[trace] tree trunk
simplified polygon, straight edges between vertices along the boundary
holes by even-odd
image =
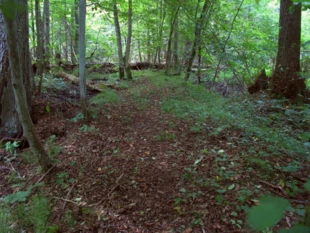
[[[32,96],[33,86],[35,86],[34,81],[33,72],[30,53],[29,42],[29,29],[28,8],[27,1],[25,0],[17,0],[16,2],[25,10],[16,12],[16,17],[15,21],[16,23],[16,27],[18,31],[19,38],[18,41],[18,49],[19,55],[21,59],[21,63],[20,65],[23,72],[23,80],[26,92],[28,108],[31,113],[31,100]]]
[[[79,23],[79,68],[80,88],[80,100],[82,111],[84,115],[84,117],[88,118],[87,105],[86,81],[86,74],[85,70],[86,56],[85,52],[86,52],[85,32],[86,22],[86,0],[80,0],[79,3],[79,14],[80,18]]]
[[[130,53],[131,46],[132,32],[132,0],[129,0],[128,5],[129,3],[128,10],[128,32],[126,44],[125,59],[125,68],[127,79],[132,80],[132,75],[129,63]]]
[[[150,30],[148,26],[147,29],[147,62],[149,62],[150,64],[151,60],[151,52],[150,37]]]
[[[33,2],[35,0],[30,0],[30,5],[31,9],[30,13],[31,21],[31,30],[32,34],[33,46],[33,54],[36,58],[37,57],[36,48],[36,39],[35,24],[35,16]]]
[[[44,8],[43,12],[44,26],[44,69],[49,70],[50,66],[50,4],[49,0],[44,0]]]
[[[21,131],[21,125],[19,121],[15,106],[15,99],[10,75],[6,39],[4,29],[3,19],[1,17],[0,30],[1,37],[0,68],[0,103],[0,137],[14,137],[18,135]],[[20,65],[22,69],[23,73],[23,81],[26,91],[28,109],[31,111],[31,103],[32,89],[34,81],[33,77],[31,61],[28,41],[29,37],[28,18],[27,1],[21,0],[17,0],[17,2],[21,8],[26,10],[18,11],[16,14],[15,22],[15,26],[18,30],[19,34],[19,38],[17,42],[18,50],[21,61]]]
[[[24,134],[28,141],[32,149],[37,156],[40,165],[43,171],[47,171],[51,166],[51,162],[47,154],[36,133],[28,110],[28,106],[27,102],[26,93],[23,83],[23,76],[22,67],[19,65],[23,63],[23,58],[21,58],[17,48],[20,47],[16,44],[18,40],[17,33],[17,28],[14,19],[16,19],[15,9],[11,8],[12,14],[8,16],[4,15],[4,20],[5,30],[7,38],[8,51],[11,70],[13,89],[15,97],[16,102],[16,106],[20,121],[22,125]],[[12,3],[12,0],[2,0],[1,3]],[[14,3],[18,5],[18,1],[15,0]],[[25,21],[21,23],[25,23]],[[27,4],[27,2],[24,3]]]
[[[178,52],[179,48],[177,47],[179,47],[178,42],[179,44],[179,40],[178,29],[179,31],[178,22],[178,15],[175,22],[174,31],[174,39],[173,43],[174,41],[173,56],[173,62],[174,68],[175,66],[178,70],[179,63],[179,59]]]
[[[180,5],[179,5],[174,13],[172,17],[173,17],[171,21],[170,30],[168,41],[167,51],[166,56],[166,62],[165,73],[167,76],[170,68],[170,67],[172,51],[171,45],[172,43],[172,38],[175,27],[176,21],[178,16],[178,12],[180,8]]]
[[[189,78],[192,66],[196,53],[196,51],[200,43],[201,37],[201,31],[205,20],[210,3],[209,0],[205,0],[204,4],[200,17],[197,21],[195,26],[195,30],[194,41],[190,55],[188,62],[185,76],[185,80],[188,80]]]
[[[42,86],[43,72],[43,42],[42,29],[41,14],[39,0],[35,0],[35,9],[36,23],[37,41],[37,61],[36,59],[37,65],[37,77],[38,75],[40,80],[39,82],[38,89],[38,93],[36,94],[40,95],[41,93]]]
[[[302,102],[302,95],[306,87],[304,79],[300,77],[299,73],[300,71],[300,50],[301,28],[301,4],[293,5],[292,1],[288,0],[281,0],[280,7],[280,12],[278,49],[275,71],[272,77],[271,84],[271,95],[274,97],[279,97],[283,96],[290,99],[294,102]],[[291,7],[293,7],[293,12],[291,8]]]
[[[160,8],[159,22],[157,38],[157,42],[158,44],[156,48],[155,60],[154,65],[155,65],[157,58],[157,63],[161,64],[161,51],[162,43],[163,31],[166,15],[166,5],[164,1],[162,0],[160,0],[160,4],[159,8]]]
[[[118,14],[117,4],[115,0],[114,0],[114,4],[113,8],[114,18],[115,28],[117,40],[118,55],[119,65],[119,78],[122,79],[124,78],[124,63],[122,47],[121,34],[120,27],[119,23]]]
[[[10,75],[8,55],[6,38],[4,30],[4,26],[3,17],[0,12],[0,137],[2,138],[6,137],[9,138],[13,138],[17,136],[21,131],[21,125],[18,118],[18,115],[15,108],[15,99],[13,91],[13,88]]]
[[[75,34],[74,39],[75,37],[74,42],[74,49],[76,57],[78,56],[78,48],[79,40],[78,42],[79,38],[79,16],[78,11],[79,13],[79,7],[78,0],[75,0],[74,7],[75,5],[75,14],[74,12],[75,18]]]

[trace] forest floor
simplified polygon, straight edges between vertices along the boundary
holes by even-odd
[[[50,225],[57,225],[60,232],[159,232],[163,233],[174,232],[190,233],[195,232],[251,232],[246,223],[246,212],[257,203],[261,194],[270,194],[283,197],[291,202],[292,207],[274,229],[291,227],[294,223],[302,221],[307,197],[302,187],[309,177],[309,128],[310,118],[306,116],[305,110],[295,109],[286,102],[272,102],[262,95],[225,98],[208,91],[201,86],[179,82],[177,77],[166,77],[160,72],[148,72],[135,73],[136,80],[117,85],[117,90],[106,89],[103,94],[91,93],[90,119],[85,121],[78,105],[78,87],[68,83],[60,88],[48,88],[42,96],[35,99],[34,111],[37,118],[36,129],[54,161],[55,167],[43,177],[38,171],[33,157],[26,148],[10,162],[10,166],[4,161],[0,161],[0,196],[4,196],[18,190],[25,190],[30,185],[34,184],[41,178],[42,185],[32,191],[48,197],[51,208]],[[12,169],[18,171],[19,181],[24,184],[12,186],[12,175],[8,175]]]

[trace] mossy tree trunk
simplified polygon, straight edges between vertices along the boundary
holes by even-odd
[[[294,5],[292,1],[288,0],[281,0],[280,7],[280,12],[279,29],[278,50],[275,70],[271,82],[271,93],[273,97],[279,97],[283,96],[290,99],[294,102],[302,102],[302,95],[306,87],[304,79],[299,75],[300,69],[300,53],[301,25],[301,4]]]
[[[24,135],[27,139],[33,151],[36,155],[38,159],[40,165],[43,171],[48,170],[52,164],[50,159],[49,159],[48,155],[40,141],[40,140],[35,131],[34,126],[32,122],[28,108],[26,93],[23,81],[23,75],[24,75],[21,64],[24,63],[23,58],[25,57],[21,57],[19,51],[16,22],[15,24],[17,12],[15,8],[11,7],[6,7],[1,11],[5,14],[3,16],[7,41],[9,59],[13,90],[16,102],[16,109],[18,113],[19,119],[22,125]],[[20,5],[19,0],[1,0],[0,2],[3,6]],[[27,0],[23,0],[24,5],[27,6]],[[28,23],[23,21],[18,23]]]

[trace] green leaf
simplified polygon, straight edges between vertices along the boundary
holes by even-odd
[[[283,229],[278,232],[280,233],[308,233],[310,232],[310,228],[304,225],[298,224],[299,225],[295,225],[290,229]]]
[[[265,230],[266,228],[274,226],[283,216],[284,211],[290,206],[290,204],[287,200],[280,197],[270,196],[265,196],[260,199],[260,205],[252,208],[250,210],[247,217],[247,222],[250,227],[258,231]]]
[[[14,204],[12,203],[18,202],[22,202],[26,201],[27,197],[30,195],[31,191],[32,190],[28,190],[26,191],[21,191],[17,192],[5,197],[4,200],[7,203]]]
[[[306,191],[310,191],[310,180],[307,180],[304,186],[304,187]]]
[[[233,184],[229,186],[228,189],[229,190],[231,190],[235,188],[235,184]]]

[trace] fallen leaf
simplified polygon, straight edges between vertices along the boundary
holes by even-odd
[[[183,233],[191,233],[193,230],[191,228],[187,228]]]

